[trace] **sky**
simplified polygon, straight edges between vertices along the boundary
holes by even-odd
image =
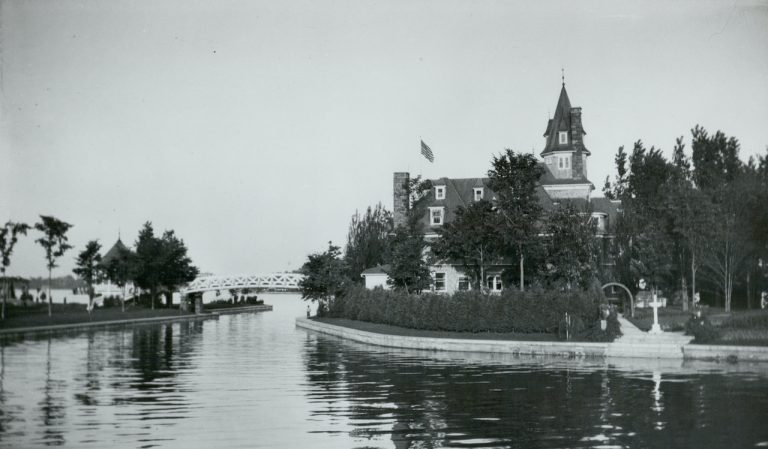
[[[683,135],[690,149],[690,129],[697,124],[740,139],[742,159],[766,152],[768,141],[768,1],[573,2],[569,1],[335,0],[260,1],[244,0],[0,0],[0,221],[37,222],[40,214],[55,216],[74,225],[68,235],[73,248],[61,258],[53,276],[71,274],[75,258],[89,240],[98,239],[106,251],[118,237],[131,246],[142,224],[150,220],[158,233],[171,228],[185,241],[194,263],[204,272],[222,274],[275,272],[299,268],[309,253],[325,250],[328,240],[343,246],[351,215],[379,202],[392,209],[392,172],[404,171],[429,177],[485,177],[492,158],[506,148],[539,154],[544,145],[543,132],[557,102],[563,74],[572,105],[581,107],[589,151],[588,175],[599,193],[607,174],[614,175],[613,157],[618,147],[640,139],[670,155],[675,138]],[[25,276],[46,276],[43,251],[33,230],[15,248],[8,274]],[[421,138],[434,150],[433,164],[419,154]]]

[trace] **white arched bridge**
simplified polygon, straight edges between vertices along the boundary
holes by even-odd
[[[250,288],[261,289],[287,291],[296,291],[300,290],[299,283],[305,276],[297,273],[271,273],[269,274],[237,275],[207,275],[198,277],[190,283],[180,289],[180,294],[184,295],[209,291]]]

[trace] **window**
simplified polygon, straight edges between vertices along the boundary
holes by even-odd
[[[435,291],[446,291],[446,287],[445,280],[446,274],[443,272],[436,272],[434,278],[434,287]]]
[[[559,157],[558,158],[558,168],[561,169],[566,169],[570,168],[570,156],[561,156]]]
[[[470,290],[470,283],[468,278],[466,277],[460,277],[458,283],[458,290],[461,291],[466,291]]]
[[[430,224],[433,226],[439,226],[443,224],[444,218],[444,207],[430,207]]]
[[[547,157],[545,158],[545,162],[547,165],[551,165],[552,163],[552,157]]]
[[[436,200],[440,200],[445,199],[445,186],[435,186],[435,198]]]
[[[560,131],[559,134],[559,144],[564,145],[562,144],[567,144],[567,132],[565,131]]]
[[[474,188],[474,201],[479,201],[483,199],[483,188]]]
[[[501,276],[499,275],[496,275],[492,276],[487,276],[486,281],[487,279],[487,288],[491,291],[497,292],[502,290]]]

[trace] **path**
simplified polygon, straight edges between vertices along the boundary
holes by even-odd
[[[627,357],[658,358],[683,358],[683,346],[690,342],[694,337],[684,335],[683,332],[671,332],[667,331],[657,334],[652,334],[642,331],[620,314],[618,318],[621,325],[622,336],[615,340],[608,348],[608,355]]]

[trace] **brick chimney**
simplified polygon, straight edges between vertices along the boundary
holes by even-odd
[[[395,172],[393,178],[393,217],[395,229],[399,226],[405,226],[407,221],[407,215],[409,207],[409,196],[408,192],[409,176],[409,172]]]
[[[583,132],[581,114],[581,107],[573,107],[570,111],[570,130],[572,146],[575,150],[572,157],[572,179],[586,179],[586,171],[584,166],[585,160],[583,153],[584,146],[583,139]]]

